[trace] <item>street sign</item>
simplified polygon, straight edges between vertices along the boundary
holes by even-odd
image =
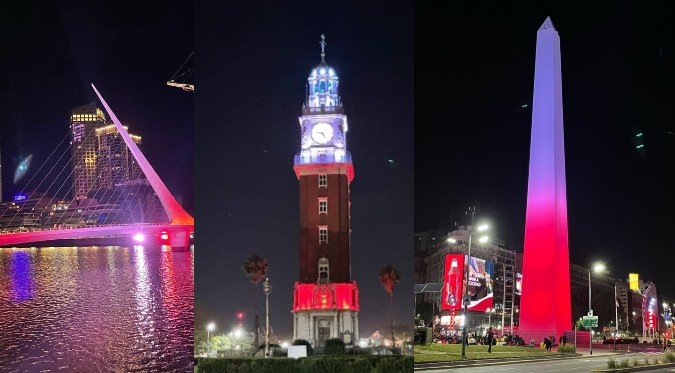
[[[587,328],[594,327],[598,327],[598,316],[583,316],[582,321],[582,325]]]

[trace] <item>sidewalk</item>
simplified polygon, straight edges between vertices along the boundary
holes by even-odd
[[[606,356],[618,355],[627,351],[617,351],[605,349],[598,349],[594,348],[591,356],[589,348],[582,348],[578,347],[576,350],[576,354],[580,354],[584,357],[587,357]]]
[[[609,351],[606,349],[593,349],[593,353],[591,356],[589,349],[578,348],[575,354],[558,354],[554,355],[508,358],[498,358],[472,359],[443,362],[436,362],[414,363],[414,370],[443,369],[452,368],[471,367],[508,364],[531,362],[550,360],[557,360],[585,358],[604,357],[622,354],[617,351]]]

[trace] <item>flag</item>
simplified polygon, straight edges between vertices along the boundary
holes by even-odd
[[[617,299],[615,297],[615,302],[617,309],[619,306],[619,304]]]

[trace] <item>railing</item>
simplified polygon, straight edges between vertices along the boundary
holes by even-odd
[[[313,107],[305,106],[302,111],[303,115],[322,114],[341,114],[344,112],[342,106],[325,106]]]
[[[0,230],[0,234],[19,233],[39,232],[46,231],[55,231],[77,229],[89,228],[112,227],[125,227],[154,226],[161,226],[170,225],[167,221],[166,223],[144,223],[122,224],[107,224],[89,225],[67,226],[55,228],[51,227],[39,228],[24,228],[14,229],[10,231]]]
[[[351,153],[345,151],[345,154],[338,155],[332,154],[325,154],[311,155],[304,157],[301,156],[301,153],[297,153],[294,158],[294,165],[309,164],[336,163],[352,163]]]

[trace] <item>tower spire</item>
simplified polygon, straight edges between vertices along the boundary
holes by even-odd
[[[324,63],[325,63],[325,47],[327,44],[325,41],[325,35],[323,34],[321,34],[321,42],[319,43],[321,46],[321,62]]]

